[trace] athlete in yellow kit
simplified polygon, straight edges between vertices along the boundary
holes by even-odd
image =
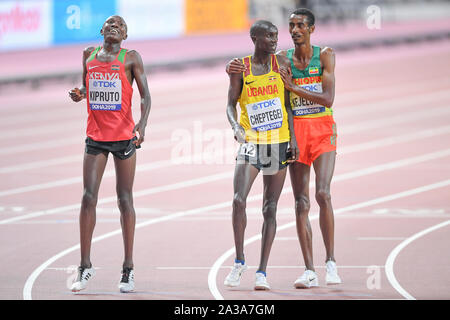
[[[293,120],[292,111],[289,105],[289,92],[285,89],[280,73],[280,67],[290,69],[290,61],[285,57],[274,54],[277,46],[278,30],[271,22],[262,20],[254,22],[250,30],[250,35],[255,46],[254,55],[245,57],[241,60],[248,68],[242,73],[230,74],[230,81],[228,94],[227,115],[234,132],[235,139],[241,144],[238,152],[233,182],[234,190],[232,217],[236,255],[234,266],[223,284],[234,287],[239,285],[242,273],[247,269],[243,250],[244,234],[246,226],[246,200],[252,185],[260,170],[263,171],[264,194],[262,211],[264,219],[262,234],[260,263],[256,275],[254,289],[259,290],[271,289],[266,279],[266,269],[271,248],[276,232],[276,212],[278,200],[285,180],[287,164],[298,159],[298,149],[293,127]],[[238,101],[241,111],[240,118],[238,123],[236,106]]]
[[[294,125],[299,151],[299,159],[289,167],[291,181],[295,203],[296,223],[299,240],[301,246],[306,269],[304,273],[293,283],[296,288],[306,288],[317,287],[319,284],[313,261],[312,233],[309,219],[310,203],[309,189],[311,165],[315,172],[315,197],[320,209],[320,227],[326,251],[326,274],[325,281],[327,285],[343,283],[338,273],[334,253],[334,216],[330,188],[335,165],[336,155],[337,132],[332,109],[335,93],[335,53],[332,48],[315,46],[311,44],[311,35],[315,30],[315,15],[309,10],[302,7],[292,12],[289,18],[289,30],[295,47],[288,50],[283,50],[277,53],[288,58],[292,68],[280,71],[286,89],[290,91],[291,104],[294,116]],[[246,70],[246,66],[237,58],[227,65],[227,72],[238,74]]]

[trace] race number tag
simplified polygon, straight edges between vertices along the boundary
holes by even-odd
[[[256,148],[255,144],[248,142],[250,143],[245,143],[241,144],[239,152],[240,156],[241,155],[253,157],[257,156],[256,155]]]
[[[89,80],[89,101],[91,110],[95,110],[116,111],[121,110],[122,94],[121,81],[119,77],[119,73],[107,73],[105,74],[99,74],[103,77],[92,77],[94,74],[90,74],[91,78]]]
[[[283,114],[281,102],[279,98],[271,99],[246,105],[247,112],[252,129],[259,131],[266,131],[281,128],[283,119]]]
[[[320,105],[306,99],[298,96],[295,94],[291,93],[291,104],[293,111],[293,116],[300,116],[325,112],[325,106]],[[314,92],[322,93],[322,84],[320,81],[319,83],[299,84],[301,88]]]

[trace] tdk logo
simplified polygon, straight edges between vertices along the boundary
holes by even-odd
[[[253,110],[256,110],[271,107],[276,105],[275,100],[269,100],[261,102],[260,102],[253,105]]]
[[[311,85],[304,85],[301,87],[309,91],[316,92],[318,91],[317,85],[315,84]]]
[[[116,88],[116,82],[110,81],[94,81],[93,84],[94,87],[103,87],[105,88],[112,87]]]

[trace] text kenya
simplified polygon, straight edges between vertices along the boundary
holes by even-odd
[[[119,74],[120,73],[108,73],[94,72],[90,72],[89,75],[89,79],[102,80],[111,81],[120,79]]]

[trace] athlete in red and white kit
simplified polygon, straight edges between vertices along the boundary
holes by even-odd
[[[95,272],[90,259],[91,242],[96,220],[96,207],[100,183],[105,169],[109,152],[113,154],[116,173],[116,187],[124,245],[124,259],[119,287],[121,292],[134,291],[134,279],[133,248],[135,225],[135,211],[133,205],[132,188],[135,174],[136,160],[135,148],[140,148],[145,136],[145,130],[151,106],[151,100],[143,65],[142,60],[138,52],[121,48],[121,42],[127,38],[127,26],[123,18],[119,16],[112,16],[107,18],[100,32],[104,38],[103,45],[96,48],[90,47],[83,51],[83,70],[82,87],[70,90],[69,95],[73,101],[78,102],[86,98],[88,116],[86,133],[87,137],[83,165],[83,193],[79,218],[80,230],[80,238],[81,260],[76,281],[72,285],[71,290],[75,292],[85,289],[89,280],[94,276]],[[141,99],[141,118],[136,125],[133,119],[131,105],[133,90],[132,86],[134,79],[138,87]]]

